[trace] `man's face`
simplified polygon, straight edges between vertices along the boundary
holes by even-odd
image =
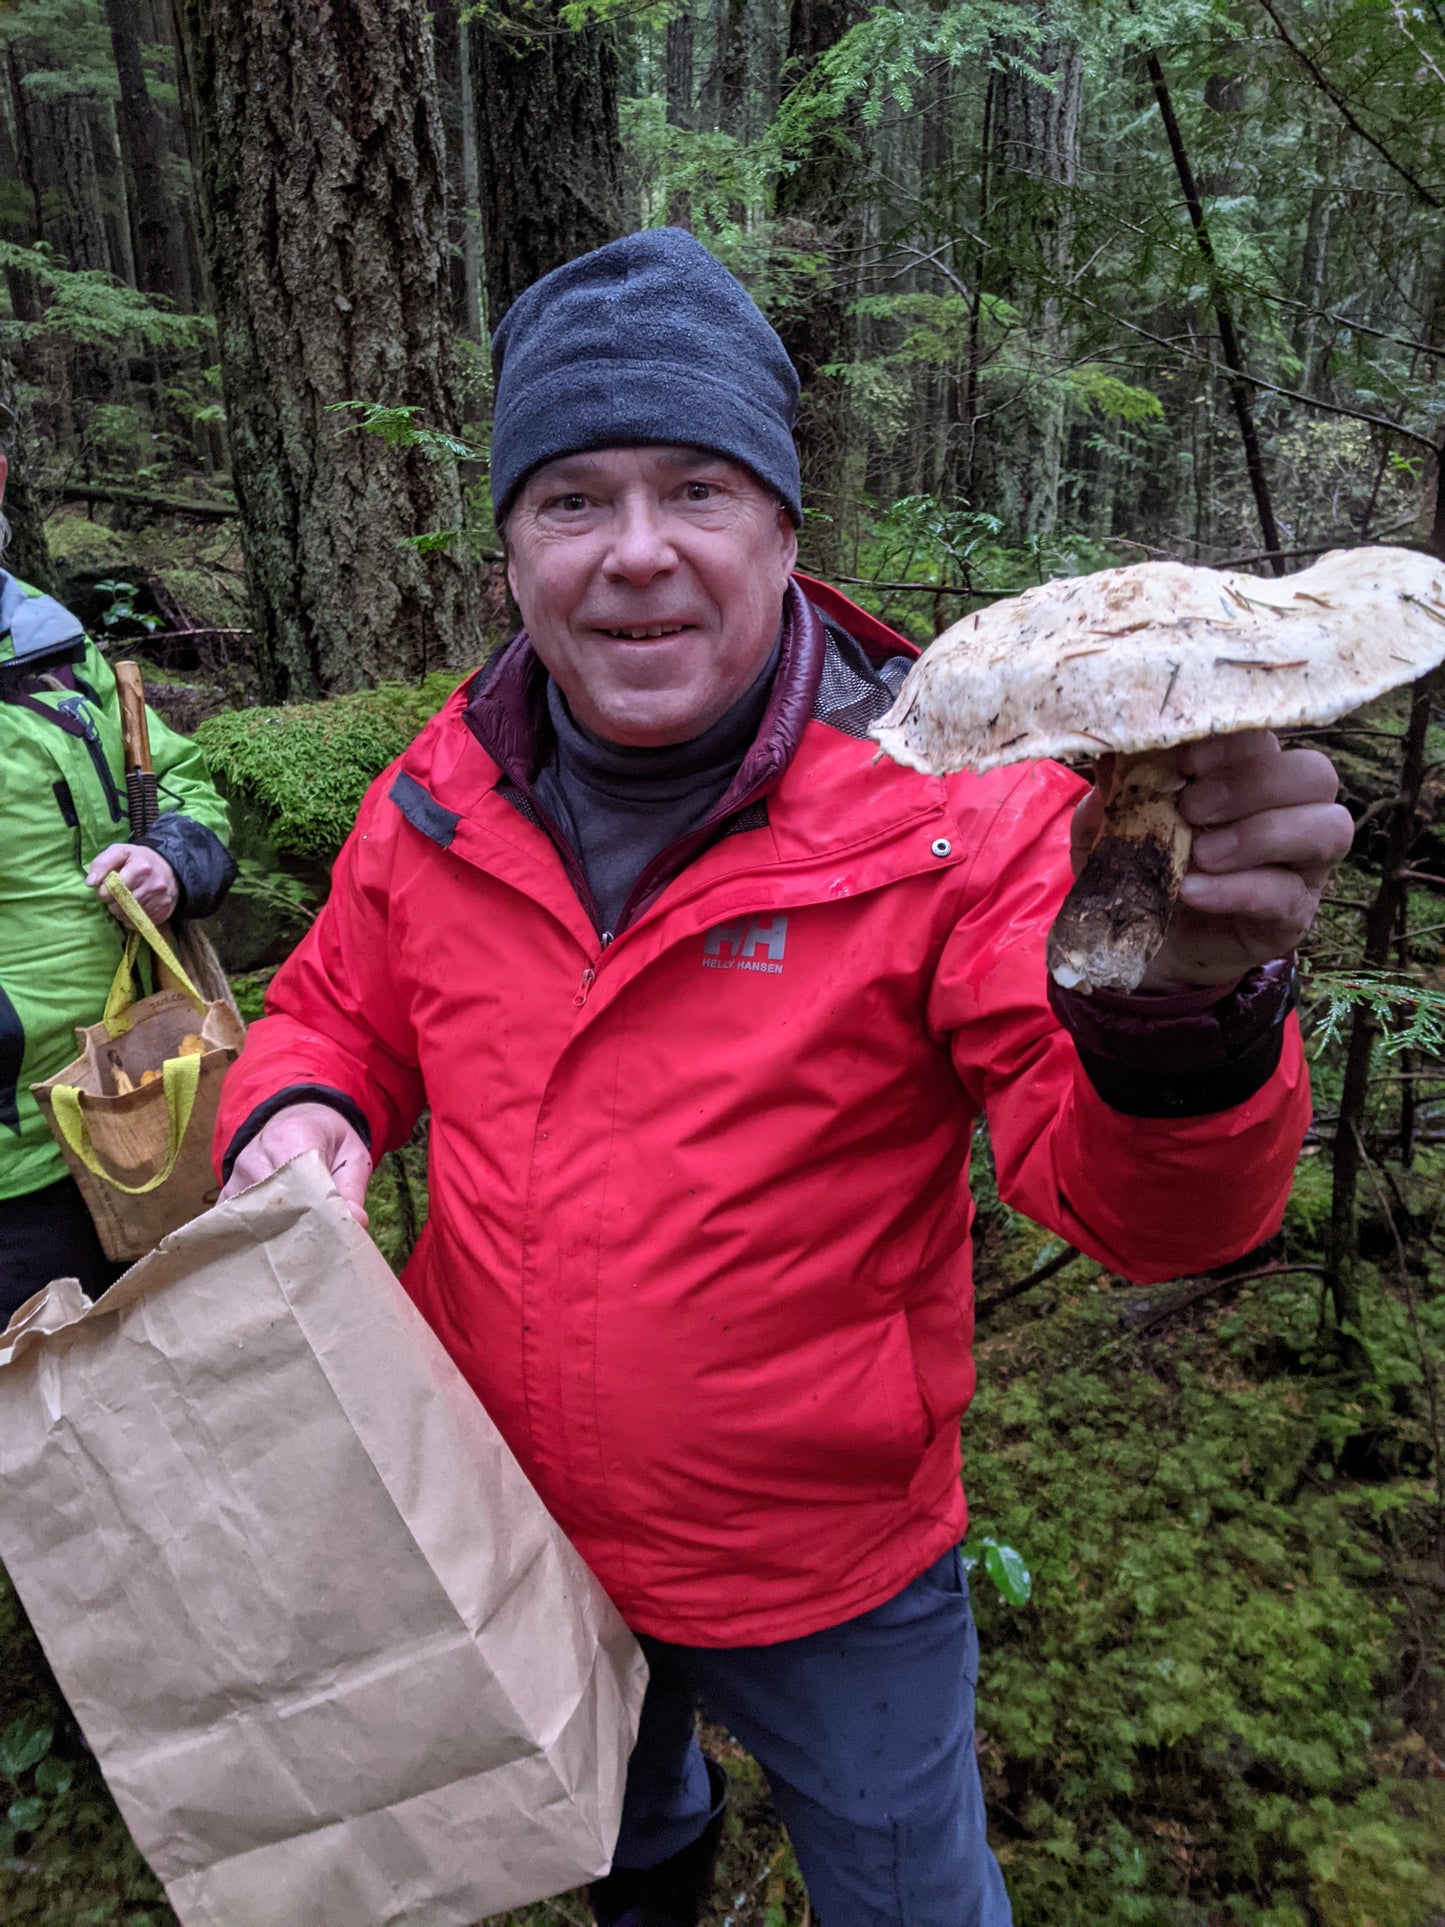
[[[690,740],[715,723],[759,675],[778,633],[783,595],[796,558],[795,531],[785,509],[742,467],[724,458],[681,446],[635,446],[564,456],[534,471],[525,481],[507,525],[509,583],[536,653],[559,684],[577,720],[604,739],[630,746],[658,746]]]

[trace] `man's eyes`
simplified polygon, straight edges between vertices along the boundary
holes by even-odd
[[[580,491],[559,492],[547,500],[543,511],[575,516],[596,506],[592,498]],[[683,500],[690,504],[704,504],[714,501],[722,491],[722,485],[716,482],[690,479],[682,485],[681,494]]]

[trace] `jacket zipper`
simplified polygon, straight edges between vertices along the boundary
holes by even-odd
[[[102,785],[112,821],[121,821],[124,814],[120,796],[95,724],[87,712],[83,695],[65,699],[56,707],[73,717],[81,727],[85,745],[96,773]]]
[[[597,968],[589,964],[584,971],[579,988],[573,1000],[574,1006],[580,1008],[584,1006],[597,975]],[[614,934],[610,931],[601,932],[600,951],[604,952],[614,942]],[[600,952],[597,963],[601,962]]]

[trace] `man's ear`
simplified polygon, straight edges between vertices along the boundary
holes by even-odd
[[[776,511],[778,519],[786,575],[791,576],[796,566],[798,548],[797,529],[787,508],[779,501]]]
[[[0,450],[0,502],[2,502],[8,477],[8,457]]]

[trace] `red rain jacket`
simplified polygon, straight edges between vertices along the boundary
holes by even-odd
[[[1307,1081],[1293,1018],[1279,1069],[1257,1094],[1223,1113],[1176,1122],[1121,1115],[1098,1097],[1045,998],[1044,937],[1069,881],[1068,831],[1081,780],[1052,763],[937,781],[880,761],[863,732],[890,692],[861,686],[890,647],[880,626],[854,613],[852,663],[795,590],[777,691],[739,782],[761,790],[721,836],[664,884],[604,950],[560,852],[478,735],[478,682],[463,687],[367,796],[321,916],[280,974],[225,1088],[217,1155],[256,1107],[293,1084],[329,1085],[366,1113],[375,1156],[401,1143],[430,1104],[430,1217],[404,1283],[506,1437],[526,1473],[633,1627],[671,1641],[718,1646],[775,1642],[837,1623],[888,1599],[964,1532],[958,1423],[974,1389],[968,1154],[973,1119],[986,1111],[1003,1198],[1118,1273],[1153,1282],[1236,1258],[1277,1228],[1308,1112]],[[541,674],[519,643],[481,694],[495,692]],[[489,732],[525,763],[515,709]],[[808,588],[834,614],[852,606]]]

